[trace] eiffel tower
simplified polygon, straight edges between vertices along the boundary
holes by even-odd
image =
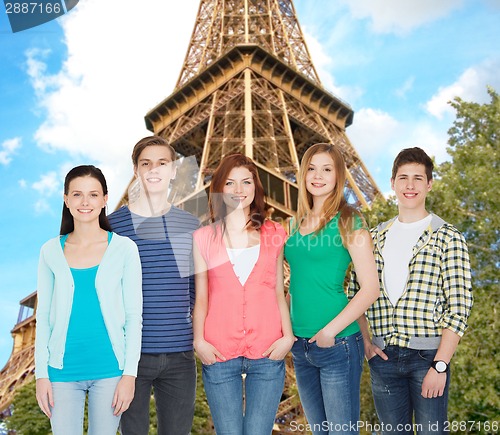
[[[194,28],[182,69],[173,93],[145,115],[146,127],[155,134],[166,138],[181,156],[195,156],[200,169],[191,195],[175,198],[189,211],[200,212],[200,204],[190,201],[201,191],[208,188],[213,171],[223,156],[235,152],[242,152],[253,159],[260,169],[260,175],[275,215],[285,218],[293,215],[296,211],[297,195],[296,177],[302,155],[313,143],[324,142],[335,143],[341,147],[346,161],[348,180],[346,191],[349,202],[367,207],[381,193],[346,135],[345,128],[353,122],[353,111],[349,105],[323,88],[313,64],[298,21],[292,0],[201,0]]]

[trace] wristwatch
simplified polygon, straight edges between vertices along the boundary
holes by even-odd
[[[438,361],[433,361],[432,366],[438,373],[444,373],[448,372],[449,368],[449,364],[441,360],[436,360]]]

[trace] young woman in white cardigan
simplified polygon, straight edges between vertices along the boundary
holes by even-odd
[[[35,354],[36,394],[39,406],[50,419],[54,435],[62,435],[82,433],[83,427],[85,398],[88,394],[89,435],[115,435],[119,424],[121,414],[127,409],[133,398],[141,341],[142,314],[141,266],[137,246],[130,239],[112,233],[106,217],[107,187],[105,178],[100,170],[89,164],[73,168],[66,176],[64,187],[64,200],[60,236],[47,241],[41,249],[38,273],[38,297]]]

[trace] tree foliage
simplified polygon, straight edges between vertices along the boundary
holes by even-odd
[[[469,328],[462,339],[452,363],[452,379],[450,391],[449,421],[500,422],[500,382],[498,344],[498,315],[500,295],[499,274],[500,217],[498,196],[500,192],[499,154],[500,148],[500,97],[493,89],[487,89],[492,101],[486,104],[467,102],[457,98],[449,104],[456,110],[456,119],[449,131],[448,150],[451,160],[443,163],[436,168],[437,176],[427,202],[427,208],[455,226],[462,232],[467,241],[471,262],[473,281],[474,304],[469,321]],[[378,201],[365,214],[370,227],[397,214],[396,200],[392,197],[386,202]],[[469,425],[470,433],[486,433],[477,425]],[[368,382],[364,382],[362,395],[370,395]],[[368,418],[372,410],[367,410]]]
[[[34,380],[19,389],[15,395],[12,405],[12,415],[6,419],[6,424],[8,429],[14,431],[20,435],[46,435],[51,433],[50,421],[40,409],[37,403],[36,396],[36,385]]]
[[[498,342],[498,313],[500,296],[499,281],[499,270],[500,220],[498,195],[500,191],[499,155],[500,149],[500,97],[493,89],[488,89],[491,103],[483,104],[466,102],[457,97],[451,104],[457,113],[455,122],[449,131],[449,153],[453,161],[444,163],[439,167],[432,206],[463,233],[467,241],[470,255],[473,278],[474,304],[469,322],[469,328],[462,340],[453,365],[453,381],[450,393],[450,420],[500,421],[500,384]]]

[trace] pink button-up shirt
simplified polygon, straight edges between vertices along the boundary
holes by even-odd
[[[194,239],[198,249],[207,264],[208,270],[208,311],[204,327],[204,339],[213,345],[228,359],[243,356],[252,359],[262,358],[262,354],[271,344],[282,336],[281,318],[276,295],[277,260],[285,242],[287,234],[280,224],[267,220],[260,229],[260,250],[258,259],[246,282],[242,285],[235,273],[226,250],[226,246],[221,235],[221,229],[218,224],[215,231],[212,225],[203,227],[194,232]]]

